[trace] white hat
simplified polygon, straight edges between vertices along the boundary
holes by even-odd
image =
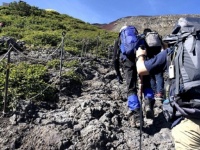
[[[121,28],[119,32],[122,33],[120,32],[128,27],[126,25],[122,27]]]

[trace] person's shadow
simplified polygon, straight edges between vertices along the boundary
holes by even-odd
[[[170,123],[166,121],[164,116],[162,112],[160,112],[157,117],[155,117],[152,124],[148,126],[142,128],[144,129],[142,131],[147,134],[152,135],[153,135],[159,132],[162,128],[166,128],[171,129],[171,123]]]

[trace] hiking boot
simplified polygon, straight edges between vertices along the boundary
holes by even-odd
[[[132,114],[129,118],[129,120],[131,127],[138,128],[140,127],[140,123],[142,123],[142,127],[143,125],[143,117],[141,122],[140,120],[141,120],[140,115],[140,110],[138,109],[134,111],[132,111]]]
[[[155,100],[157,100],[162,101],[163,99],[164,98],[162,93],[159,93],[155,94],[155,98],[154,96]]]
[[[145,106],[146,118],[149,119],[153,119],[154,117],[154,112],[153,108],[154,106],[155,100],[145,99]]]
[[[133,111],[129,110],[125,115],[125,116],[128,120],[133,114]]]

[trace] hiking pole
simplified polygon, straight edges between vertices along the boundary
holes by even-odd
[[[82,63],[83,52],[84,52],[85,43],[85,39],[83,39],[82,42],[82,48],[81,55],[81,59],[80,59]]]
[[[87,51],[89,43],[89,39],[86,39],[86,43],[84,44],[86,44],[84,50],[84,57],[87,57]]]
[[[3,117],[5,117],[6,113],[7,102],[8,92],[8,85],[9,79],[10,65],[10,55],[11,51],[9,49],[7,61],[6,75],[5,90],[4,107],[3,105]]]
[[[63,56],[64,44],[64,40],[66,33],[64,30],[62,33],[62,45],[60,57],[60,72],[59,76],[60,80],[59,92],[61,92],[61,83],[62,85],[61,81],[62,77],[61,79],[62,71],[62,64]]]
[[[143,87],[142,81],[142,77],[140,78],[139,76],[139,94],[138,95],[140,103],[140,144],[139,149],[141,150],[142,148],[142,132],[143,122],[143,118],[142,103],[142,98],[143,100],[142,91],[143,93],[142,85]]]

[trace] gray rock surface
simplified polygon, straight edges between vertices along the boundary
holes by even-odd
[[[85,78],[82,84],[78,85],[70,80],[64,79],[62,82],[62,88],[58,102],[51,103],[44,102],[40,104],[21,100],[18,104],[20,109],[17,109],[15,113],[8,117],[0,118],[0,150],[7,150],[21,149],[28,150],[107,150],[132,150],[139,149],[140,133],[140,129],[131,127],[130,123],[126,116],[127,109],[126,102],[126,91],[125,80],[122,85],[117,82],[114,69],[113,69],[110,61],[93,60],[86,58],[83,61],[81,66],[76,68]],[[144,124],[142,132],[142,149],[147,150],[174,150],[174,146],[171,135],[170,124],[166,122],[163,116],[161,108],[161,103],[157,102],[154,109],[155,111],[155,116],[154,120],[144,118]],[[56,72],[52,70],[52,80],[54,80]],[[35,51],[35,56],[39,55]]]

